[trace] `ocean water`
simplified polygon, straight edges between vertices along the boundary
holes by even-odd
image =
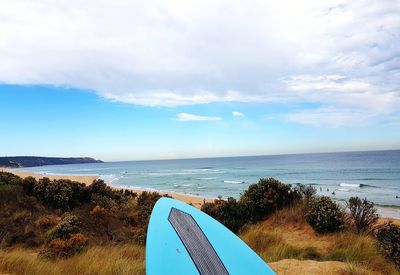
[[[178,193],[213,198],[218,196],[227,197],[231,196],[237,198],[250,184],[255,183],[261,178],[273,177],[285,183],[294,185],[300,183],[314,186],[320,195],[327,195],[339,201],[343,201],[352,196],[364,197],[374,202],[385,216],[400,217],[400,150],[385,151],[303,154],[242,157],[212,158],[172,160],[109,162],[103,163],[68,165],[46,166],[20,169],[44,175],[58,174],[77,175],[98,175],[111,186],[136,189],[144,189]]]

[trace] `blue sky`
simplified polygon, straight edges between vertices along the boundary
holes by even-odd
[[[400,148],[400,4],[396,1],[336,0],[327,2],[314,0],[296,1],[150,1],[93,1],[61,0],[56,2],[23,0],[19,1],[5,0],[0,5],[0,114],[3,119],[0,140],[0,155],[92,156],[106,160],[122,160],[270,154],[307,152],[389,149]]]
[[[325,127],[288,122],[271,118],[295,109],[308,108],[300,104],[283,106],[271,104],[243,103],[213,103],[202,105],[178,107],[146,107],[106,100],[92,93],[79,90],[41,86],[26,86],[0,85],[0,114],[3,119],[0,149],[3,155],[86,156],[91,156],[106,160],[121,160],[223,156],[250,155],[308,152],[384,149],[399,148],[400,133],[398,124],[369,124],[357,126]],[[217,117],[221,120],[180,121],[177,116],[182,113]],[[234,116],[231,112],[241,112],[244,116]]]

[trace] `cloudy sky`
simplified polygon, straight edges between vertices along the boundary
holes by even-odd
[[[0,155],[88,155],[108,160],[168,158],[383,149],[400,148],[400,1],[371,1],[363,0],[313,1],[150,1],[110,0],[82,1],[68,0],[50,1],[0,0],[0,110],[3,132],[0,136]]]

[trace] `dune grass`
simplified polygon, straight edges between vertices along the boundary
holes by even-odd
[[[275,262],[284,259],[289,259],[327,261],[339,261],[348,264],[341,274],[400,274],[393,263],[389,261],[380,253],[377,242],[372,236],[364,234],[357,234],[350,231],[328,234],[319,234],[315,233],[302,217],[302,211],[299,207],[279,210],[265,221],[257,224],[249,226],[242,231],[240,237],[267,262]]]
[[[144,251],[144,247],[133,245],[125,245],[123,246],[106,246],[102,247],[98,246],[91,248],[86,252],[67,259],[62,259],[51,261],[40,258],[36,254],[23,249],[16,249],[8,252],[0,251],[0,271],[15,274],[30,274],[35,275],[58,274],[69,274],[73,275],[88,274],[145,274]]]
[[[242,240],[244,241],[255,251],[267,262],[271,262],[278,261],[284,259],[310,259],[317,260],[321,258],[321,256],[317,251],[315,247],[307,245],[303,246],[294,246],[287,243],[282,236],[282,234],[279,229],[271,231],[266,230],[262,225],[257,225],[249,228],[245,233],[241,235]]]
[[[353,264],[353,271],[359,266],[361,271],[365,270],[369,270],[383,273],[384,274],[400,274],[399,270],[396,270],[395,266],[384,257],[379,251],[378,245],[375,239],[368,235],[358,235],[350,232],[347,232],[340,234],[335,239],[334,245],[329,253],[322,258],[325,260],[333,260],[351,263]]]
[[[283,219],[270,220],[250,226],[241,233],[241,238],[267,262],[276,262],[283,259],[289,259],[327,261],[339,261],[347,264],[340,274],[356,275],[367,274],[399,274],[394,265],[385,259],[379,252],[376,241],[368,235],[361,235],[348,232],[324,235],[316,234],[299,220],[295,221],[288,213],[295,214],[295,210],[283,210],[286,212],[277,214]],[[122,246],[93,246],[85,252],[67,259],[61,259],[53,261],[43,259],[37,256],[37,253],[24,249],[16,249],[8,251],[0,251],[0,273],[23,274],[70,274],[74,275],[83,274],[145,274],[144,247],[135,245],[124,245]],[[328,243],[322,251],[315,244],[322,240]],[[288,240],[287,236],[295,234],[297,230],[299,241]]]

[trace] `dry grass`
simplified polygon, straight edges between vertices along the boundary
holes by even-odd
[[[394,265],[386,259],[384,257],[379,251],[377,241],[369,235],[359,235],[347,232],[347,233],[339,234],[335,240],[334,246],[332,248],[323,258],[327,260],[333,260],[347,262],[353,264],[353,270],[360,266],[364,267],[357,272],[364,272],[363,270],[385,274],[399,274]],[[351,274],[359,274],[354,272]]]
[[[275,230],[264,230],[263,226],[258,225],[250,228],[240,237],[267,262],[271,262],[278,261],[284,259],[319,259],[321,256],[317,251],[315,247],[309,245],[299,246],[294,246],[289,244],[284,240],[283,235],[279,229]]]
[[[73,275],[88,274],[145,274],[144,253],[144,247],[132,245],[126,245],[122,246],[92,247],[86,252],[67,259],[52,261],[45,260],[38,257],[36,253],[33,253],[26,250],[18,249],[7,252],[0,251],[0,272],[16,274],[47,275],[45,274],[69,274]]]
[[[346,269],[347,264],[341,262],[331,261],[317,262],[319,261],[308,260],[285,259],[274,263],[270,263],[270,267],[278,274],[291,275],[305,275],[314,274],[333,275],[342,274],[342,270]]]
[[[278,211],[267,220],[258,224],[249,227],[241,233],[241,238],[267,262],[271,263],[285,259],[309,260],[342,262],[347,264],[345,268],[340,272],[343,274],[400,274],[393,264],[386,259],[382,255],[379,251],[376,240],[371,236],[357,234],[347,231],[341,233],[327,234],[317,234],[312,229],[305,221],[303,217],[301,207],[285,209]]]
[[[300,207],[279,210],[267,220],[247,228],[239,235],[242,239],[276,270],[282,272],[281,274],[336,274],[351,275],[374,274],[400,274],[395,268],[393,264],[386,260],[379,252],[376,241],[371,236],[355,234],[349,231],[333,234],[316,234],[305,221]],[[21,274],[74,274],[145,274],[144,247],[132,245],[122,246],[93,246],[86,252],[67,259],[52,261],[41,259],[34,253],[25,249],[17,249],[6,252],[0,250],[0,273]]]

